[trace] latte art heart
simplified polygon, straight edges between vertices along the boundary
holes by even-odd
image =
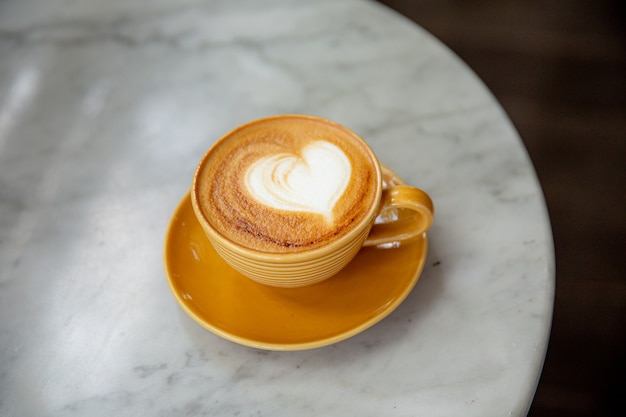
[[[253,198],[265,205],[274,208],[283,210],[316,213],[323,215],[330,223],[333,219],[333,208],[344,192],[349,183],[351,174],[351,164],[344,152],[335,145],[325,141],[314,141],[302,149],[301,155],[283,153],[272,155],[259,159],[250,166],[246,172],[245,179],[245,186]]]
[[[358,233],[364,222],[369,222],[380,195],[381,183],[376,159],[365,142],[348,129],[327,120],[301,115],[280,115],[254,121],[235,129],[217,141],[202,159],[194,175],[192,199],[197,203],[197,209],[201,216],[217,234],[239,246],[266,253],[276,254],[305,252],[326,247],[349,233]]]

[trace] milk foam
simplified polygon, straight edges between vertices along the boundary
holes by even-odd
[[[344,192],[349,183],[352,169],[350,161],[343,151],[335,145],[325,141],[315,141],[303,148],[300,156],[287,153],[276,154],[262,158],[254,162],[247,170],[244,181],[248,192],[257,200],[264,205],[281,210],[317,213],[323,215],[329,223],[333,221],[333,208]]]

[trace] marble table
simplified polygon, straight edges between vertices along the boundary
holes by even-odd
[[[471,69],[431,35],[399,15],[369,0],[288,1],[104,0],[4,0],[0,6],[0,416],[204,416],[524,416],[528,411],[541,370],[549,335],[554,291],[554,264],[551,232],[542,193],[526,151],[506,114]],[[162,258],[164,236],[171,214],[189,187],[195,164],[215,139],[233,127],[259,117],[281,113],[307,113],[334,119],[363,136],[385,164],[432,196],[437,209],[425,269],[415,288],[397,310],[375,326],[345,341],[317,349],[289,352],[256,350],[224,340],[194,323],[177,304],[166,284]]]

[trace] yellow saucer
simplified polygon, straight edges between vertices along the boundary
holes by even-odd
[[[427,248],[426,234],[417,240],[393,249],[363,248],[350,264],[337,275],[320,283],[300,288],[276,288],[257,283],[235,271],[222,260],[208,241],[194,216],[188,192],[173,215],[166,236],[164,259],[168,284],[177,301],[185,312],[200,325],[225,339],[250,347],[271,350],[300,350],[326,346],[354,336],[377,323],[397,308],[414,287],[424,266]]]

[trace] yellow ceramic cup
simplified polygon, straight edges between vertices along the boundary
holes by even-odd
[[[217,252],[231,267],[251,279],[263,284],[279,287],[299,287],[316,283],[329,278],[336,274],[352,260],[363,246],[376,246],[393,247],[422,236],[432,224],[434,211],[433,203],[428,195],[420,189],[404,184],[386,168],[382,167],[375,155],[360,137],[354,134],[354,139],[362,142],[369,153],[374,164],[373,168],[376,174],[376,199],[369,209],[366,217],[349,232],[321,247],[293,253],[275,253],[265,252],[246,247],[225,237],[212,224],[210,218],[203,213],[199,205],[199,172],[204,165],[211,163],[212,151],[208,151],[199,163],[193,180],[191,193],[192,205],[195,215],[207,237]],[[325,121],[325,123],[337,125],[327,120],[311,116],[293,115],[272,116],[272,118],[300,118]],[[220,139],[217,143],[225,142],[236,129]],[[261,119],[249,123],[244,126],[265,120]],[[346,128],[338,125],[342,129]]]

